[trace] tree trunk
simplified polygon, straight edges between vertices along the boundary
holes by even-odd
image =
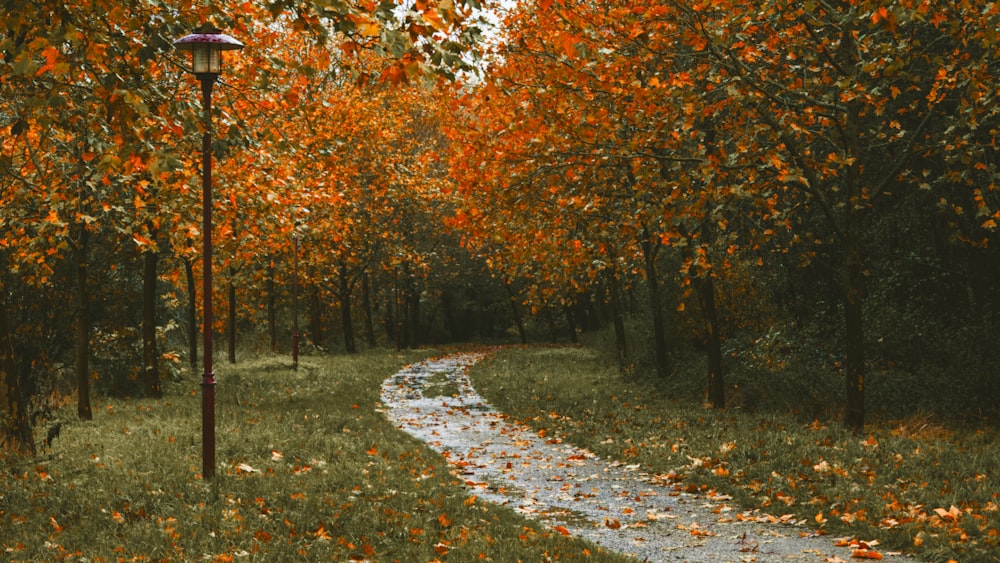
[[[864,430],[865,418],[864,389],[865,385],[865,355],[863,309],[863,267],[859,229],[855,224],[856,220],[851,223],[845,232],[845,307],[846,351],[846,400],[844,418],[844,425],[858,434]]]
[[[387,308],[389,315],[389,325],[394,334],[396,353],[400,352],[403,344],[401,302],[399,275],[399,267],[395,266],[394,270],[393,305]]]
[[[641,244],[644,259],[646,274],[650,295],[650,302],[654,332],[654,345],[656,369],[657,375],[662,378],[666,378],[669,373],[669,361],[667,355],[667,348],[660,290],[656,265],[656,257],[659,246],[659,242],[652,240],[652,235],[644,228],[644,239]]]
[[[574,310],[573,305],[565,305],[564,310],[567,323],[567,329],[569,337],[571,343],[576,344],[579,342],[577,331],[576,316]]]
[[[409,347],[414,348],[422,344],[420,326],[420,294],[417,290],[415,281],[407,271],[406,282],[406,304],[408,308],[406,318],[407,318]]]
[[[24,375],[18,363],[8,322],[6,303],[0,299],[0,399],[0,405],[6,412],[7,425],[5,435],[0,435],[0,441],[7,440],[13,453],[31,457],[36,454],[30,417],[28,410],[28,399],[24,384]],[[4,289],[0,285],[0,298],[4,295]]]
[[[190,365],[192,370],[197,370],[198,366],[198,327],[196,305],[196,284],[193,271],[193,261],[189,258],[184,258],[184,264],[187,286],[187,293],[188,297],[186,314],[189,331],[188,337],[189,355]]]
[[[614,329],[616,358],[620,369],[623,370],[627,367],[629,358],[625,328],[619,288],[617,272],[613,270],[608,274],[608,292],[611,309],[612,324]]]
[[[77,314],[75,357],[76,363],[75,367],[78,395],[77,407],[78,417],[82,420],[88,421],[93,419],[90,398],[90,375],[89,371],[90,333],[87,245],[89,236],[86,226],[81,224],[77,241],[76,256]]]
[[[701,276],[695,278],[694,283],[698,293],[707,334],[708,400],[713,408],[721,409],[725,407],[725,396],[724,375],[722,368],[721,338],[715,301],[714,280],[710,272],[706,272]]]
[[[522,318],[521,309],[517,295],[512,286],[509,282],[504,281],[504,286],[508,294],[513,318],[516,325],[521,343],[526,344],[528,343],[528,339],[524,322]]]
[[[311,285],[310,291],[309,330],[313,345],[317,347],[322,347],[324,343],[323,335],[321,303],[319,289],[316,285]]]
[[[276,318],[275,271],[275,266],[273,260],[268,263],[268,275],[266,285],[267,299],[268,329],[271,353],[274,354],[278,352]]]
[[[351,306],[351,285],[347,275],[349,275],[348,268],[345,262],[341,261],[340,265],[339,286],[338,296],[341,304],[341,312],[342,328],[344,336],[345,352],[351,354],[357,353],[357,347],[354,333]]]
[[[230,267],[228,286],[228,325],[227,329],[228,351],[228,360],[230,364],[236,364],[236,325],[237,321],[236,316],[236,297],[235,274],[234,268]]]
[[[848,168],[846,182],[848,200],[845,212],[844,242],[844,256],[845,278],[844,282],[846,350],[846,400],[844,416],[844,425],[856,433],[863,432],[865,421],[864,389],[865,385],[865,344],[863,315],[864,281],[861,234],[862,227],[860,213],[863,198],[858,161],[854,158],[854,163]],[[861,151],[858,147],[860,137],[858,107],[857,101],[848,106],[845,128],[846,149],[849,156],[856,156]]]
[[[158,253],[154,252],[145,252],[144,257],[143,296],[143,321],[142,330],[144,382],[147,397],[154,398],[162,397],[156,341],[156,300]]]
[[[364,327],[366,342],[369,348],[375,348],[377,344],[374,327],[371,294],[371,282],[369,274],[366,272],[362,279],[362,301],[364,316]]]

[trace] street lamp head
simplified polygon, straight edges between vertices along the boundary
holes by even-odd
[[[222,33],[213,26],[208,25],[202,28],[199,32],[187,35],[175,41],[174,46],[179,50],[192,52],[192,72],[197,75],[218,76],[222,70],[222,51],[243,49],[244,44],[230,36]]]

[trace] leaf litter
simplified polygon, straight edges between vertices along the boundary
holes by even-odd
[[[750,562],[780,560],[830,562],[869,559],[912,561],[898,554],[879,552],[871,542],[827,538],[815,533],[805,521],[739,510],[726,504],[730,497],[714,493],[691,494],[676,474],[648,474],[640,466],[611,462],[516,421],[491,407],[471,386],[466,370],[486,354],[462,353],[408,365],[382,383],[381,395],[385,415],[407,433],[427,443],[449,461],[452,472],[466,483],[472,499],[481,499],[511,508],[527,517],[538,519],[560,534],[577,536],[614,551],[650,561]]]

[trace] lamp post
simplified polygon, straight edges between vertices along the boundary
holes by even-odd
[[[192,71],[201,82],[204,126],[202,149],[203,211],[203,348],[203,359],[204,371],[202,385],[203,478],[208,479],[214,477],[215,471],[215,381],[213,367],[212,328],[213,323],[212,308],[212,238],[211,137],[212,130],[211,103],[213,86],[222,71],[222,51],[242,49],[243,44],[210,25],[205,25],[196,33],[180,38],[174,42],[175,49],[192,52]]]

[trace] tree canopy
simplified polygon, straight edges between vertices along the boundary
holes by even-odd
[[[289,324],[302,306],[311,345],[325,350],[336,337],[346,352],[386,343],[404,346],[458,340],[569,335],[609,325],[622,370],[651,372],[668,382],[689,349],[705,354],[707,403],[726,407],[727,371],[751,369],[772,347],[795,349],[781,359],[843,374],[842,399],[824,398],[856,432],[863,430],[872,378],[952,369],[976,399],[968,414],[997,416],[996,260],[998,91],[991,74],[1000,58],[997,7],[990,3],[927,0],[611,2],[308,1],[167,3],[156,0],[99,0],[72,7],[56,2],[13,3],[0,18],[0,144],[0,396],[10,448],[32,449],[32,422],[50,397],[75,389],[80,417],[90,418],[89,385],[104,393],[158,393],[159,379],[179,356],[180,341],[200,330],[230,331],[230,360],[238,331],[247,345],[269,325],[272,351],[287,346]],[[199,327],[193,279],[202,273],[198,145],[203,125],[193,77],[171,42],[206,21],[245,41],[246,49],[227,60],[214,105],[215,215],[218,316],[211,327]],[[69,386],[61,367],[71,363],[75,377]]]

